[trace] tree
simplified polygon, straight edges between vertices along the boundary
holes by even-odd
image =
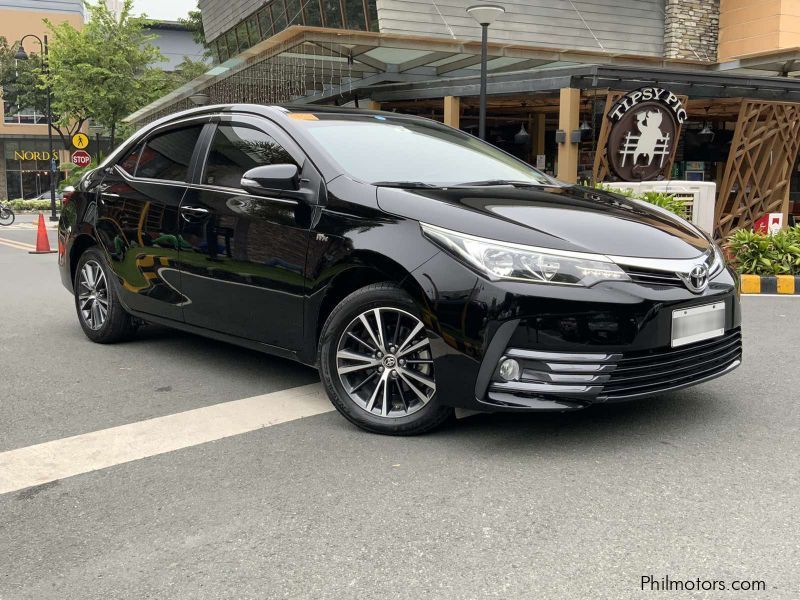
[[[190,31],[195,42],[205,48],[205,56],[210,57],[211,53],[207,44],[203,25],[201,11],[198,9],[189,11],[187,18],[180,18],[177,20]]]
[[[90,18],[84,28],[79,31],[66,22],[55,25],[46,20],[52,35],[50,47],[48,73],[42,75],[40,88],[49,83],[53,92],[53,110],[59,126],[66,126],[70,123],[82,123],[90,117],[109,130],[112,147],[115,143],[117,126],[124,117],[151,102],[163,93],[165,83],[164,72],[151,66],[164,60],[159,50],[149,42],[155,37],[148,35],[144,28],[148,21],[143,17],[136,17],[131,14],[133,0],[125,0],[119,17],[110,11],[105,0],[99,0],[96,4],[86,3]]]
[[[3,99],[8,105],[8,114],[13,114],[26,109],[34,109],[37,113],[47,116],[46,93],[42,83],[41,55],[31,51],[31,46],[28,47],[28,60],[16,60],[15,55],[18,48],[18,44],[9,45],[8,41],[0,36],[0,83]],[[71,136],[80,129],[85,119],[79,117],[69,122],[61,122],[58,117],[53,116],[53,130],[60,137],[65,148],[69,148]]]

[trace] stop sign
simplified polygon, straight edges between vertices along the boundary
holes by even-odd
[[[79,167],[85,167],[89,165],[91,161],[91,157],[89,153],[83,150],[76,150],[72,155],[71,160],[73,164]]]

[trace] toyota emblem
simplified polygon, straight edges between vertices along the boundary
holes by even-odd
[[[687,286],[692,292],[699,293],[703,292],[708,287],[708,269],[703,263],[695,266],[684,280]]]

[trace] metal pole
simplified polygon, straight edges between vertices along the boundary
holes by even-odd
[[[488,24],[482,24],[481,68],[480,83],[480,96],[479,119],[479,136],[482,140],[486,140],[486,125],[487,103],[487,73],[488,51]]]
[[[44,37],[43,69],[48,81],[46,89],[46,104],[48,131],[48,139],[50,160],[49,169],[49,180],[50,190],[51,210],[50,221],[58,221],[56,204],[55,181],[56,164],[54,154],[52,128],[51,91],[49,80],[48,40],[47,34]]]

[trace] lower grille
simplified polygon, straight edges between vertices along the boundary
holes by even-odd
[[[737,328],[720,337],[676,349],[664,348],[639,353],[552,353],[508,348],[504,356],[520,362],[521,374],[519,381],[504,382],[495,374],[486,397],[488,402],[506,406],[515,404],[532,407],[531,400],[542,401],[570,401],[579,405],[597,402],[621,400],[652,395],[694,384],[712,378],[738,366],[742,353],[742,332]]]
[[[725,370],[733,363],[741,360],[742,350],[742,340],[741,333],[738,329],[722,337],[673,350],[643,353],[638,355],[624,355],[604,387],[601,396],[608,400],[612,400],[657,393],[661,391],[690,384],[695,381],[707,378]]]

